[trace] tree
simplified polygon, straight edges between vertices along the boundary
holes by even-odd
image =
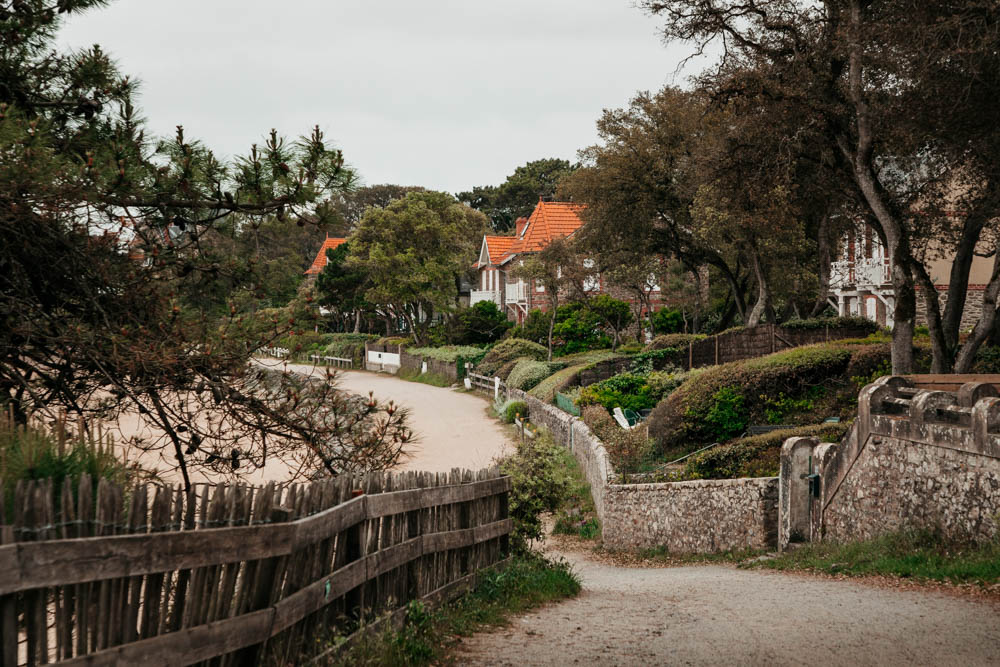
[[[542,285],[548,295],[549,305],[549,321],[547,337],[548,361],[552,360],[553,340],[553,333],[560,301],[560,290],[566,288],[571,281],[571,273],[568,269],[580,263],[576,252],[571,242],[565,238],[557,238],[549,243],[544,249],[525,258],[524,263],[514,268],[510,273],[515,277]]]
[[[426,333],[435,312],[453,310],[457,299],[457,277],[470,269],[486,226],[486,216],[459,203],[447,193],[426,191],[409,193],[402,199],[391,202],[385,209],[369,208],[350,239],[351,251],[347,266],[368,276],[369,286],[365,294],[366,300],[406,320],[418,344],[426,340]]]
[[[470,191],[457,194],[457,198],[469,206],[486,214],[494,231],[503,232],[513,230],[516,219],[530,216],[540,197],[550,197],[554,195],[561,179],[573,172],[576,167],[565,160],[554,158],[548,158],[529,162],[519,167],[500,186],[477,186]]]
[[[453,342],[461,344],[483,344],[495,342],[501,338],[513,325],[493,301],[479,301],[469,308],[459,311],[455,317],[458,331]]]
[[[135,86],[98,47],[69,55],[51,50],[60,12],[72,14],[105,4],[99,0],[68,0],[55,5],[38,0],[3,5],[4,28],[0,33],[0,373],[0,400],[17,420],[54,419],[62,412],[90,423],[136,413],[162,436],[136,443],[178,469],[188,488],[192,466],[214,475],[263,466],[269,457],[296,458],[307,472],[319,469],[329,474],[390,466],[409,437],[405,410],[337,397],[335,382],[304,385],[288,374],[265,372],[249,360],[255,350],[298,332],[318,316],[309,300],[280,311],[258,309],[262,280],[258,255],[234,252],[240,223],[273,219],[283,224],[325,224],[328,213],[321,203],[353,186],[356,176],[318,130],[292,143],[272,133],[231,164],[220,161],[179,127],[173,140],[148,138],[132,101]],[[245,293],[247,301],[226,300],[236,289]]]
[[[994,3],[984,0],[931,3],[856,0],[813,2],[766,0],[736,4],[703,2],[699,0],[643,0],[639,6],[666,19],[665,36],[704,45],[717,38],[725,49],[719,64],[702,77],[730,100],[739,97],[751,102],[781,99],[802,130],[817,133],[839,174],[839,182],[875,227],[892,261],[892,281],[895,301],[892,353],[893,373],[908,373],[914,368],[912,340],[916,313],[916,284],[923,285],[932,336],[936,370],[947,370],[953,350],[949,349],[964,296],[960,296],[943,322],[939,313],[938,298],[921,257],[948,235],[927,235],[933,228],[925,220],[927,187],[965,175],[993,179],[997,125],[988,121],[1000,86],[995,57],[1000,46]],[[995,199],[988,195],[992,187],[982,187],[981,207],[969,208],[952,220],[936,220],[942,226],[958,230],[951,284],[964,294],[971,255],[980,245],[979,217],[996,218]],[[974,348],[981,337],[969,339]]]
[[[317,278],[316,288],[319,295],[319,303],[334,310],[346,324],[347,318],[354,316],[353,329],[355,333],[359,332],[362,312],[368,305],[365,299],[365,292],[369,284],[367,273],[348,263],[351,243],[348,242],[327,250],[327,264]]]
[[[365,211],[370,207],[385,208],[392,202],[404,198],[409,192],[424,192],[425,188],[418,186],[402,186],[394,184],[378,184],[367,186],[361,186],[341,194],[331,202],[332,208],[340,217],[343,223],[334,230],[334,234],[347,236],[358,224],[364,215]]]
[[[589,299],[586,304],[587,308],[597,315],[605,325],[613,331],[613,338],[612,349],[616,350],[620,340],[620,333],[630,325],[634,320],[628,304],[607,294],[599,294]]]
[[[586,223],[580,233],[580,243],[607,268],[615,266],[617,257],[630,255],[638,249],[650,256],[673,257],[695,276],[703,265],[711,265],[729,286],[739,314],[746,316],[745,286],[740,274],[742,266],[732,264],[713,245],[695,236],[690,212],[697,187],[697,165],[692,161],[702,137],[716,133],[716,116],[706,116],[707,101],[703,94],[668,87],[656,94],[640,93],[631,102],[628,108],[605,111],[596,124],[602,143],[580,150],[581,167],[561,183],[559,194],[587,206],[581,214]]]

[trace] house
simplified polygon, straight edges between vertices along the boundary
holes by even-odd
[[[477,270],[477,284],[470,296],[470,305],[486,300],[494,302],[512,321],[521,324],[532,309],[547,310],[551,304],[544,285],[537,281],[528,281],[513,277],[513,269],[524,261],[526,256],[541,251],[554,240],[573,236],[584,224],[580,216],[584,206],[568,202],[545,201],[541,197],[530,217],[516,220],[514,236],[488,235],[484,236],[478,261],[474,265]],[[595,294],[609,292],[602,276],[597,272],[584,281],[583,290]],[[630,301],[634,299],[616,289],[613,296]],[[654,303],[660,304],[659,288],[653,285]],[[593,260],[585,259],[584,267],[594,266]]]
[[[345,238],[333,238],[327,237],[318,252],[310,267],[305,272],[306,277],[314,277],[321,273],[327,263],[327,250],[335,249],[347,241]]]
[[[883,326],[892,327],[895,301],[892,283],[892,264],[885,247],[874,228],[869,223],[861,223],[846,233],[841,242],[839,259],[831,263],[830,300],[841,316],[863,316]],[[984,291],[991,274],[991,260],[977,255],[971,265],[967,297],[961,323],[961,329],[971,328],[979,319],[982,308]],[[942,309],[946,303],[953,255],[936,253],[940,255],[927,260],[925,264],[939,294]],[[917,324],[926,324],[926,307],[918,285],[917,294]]]

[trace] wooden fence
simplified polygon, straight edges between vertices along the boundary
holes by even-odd
[[[450,475],[425,473],[375,474],[362,478],[343,477],[290,487],[202,486],[190,491],[145,485],[125,490],[102,479],[95,487],[85,475],[75,490],[68,482],[55,490],[51,481],[19,483],[6,513],[0,496],[0,667],[42,664],[192,664],[211,660],[213,665],[293,664],[301,660],[304,645],[315,653],[323,640],[356,632],[363,621],[401,609],[414,599],[440,600],[468,586],[477,571],[506,559],[511,522],[506,505],[511,480],[493,469],[476,472],[455,470]]]

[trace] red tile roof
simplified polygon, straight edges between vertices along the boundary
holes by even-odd
[[[501,261],[506,262],[518,254],[537,252],[543,249],[553,240],[572,235],[584,224],[578,214],[584,209],[583,205],[566,202],[548,202],[540,200],[528,221],[522,233],[508,249]]]
[[[327,250],[336,248],[347,241],[345,238],[328,238],[324,242],[312,264],[305,274],[308,275],[319,274],[327,264]]]
[[[515,236],[493,236],[487,235],[485,238],[489,263],[494,264],[498,264],[514,243],[517,240]],[[477,268],[481,267],[478,260],[474,265]]]

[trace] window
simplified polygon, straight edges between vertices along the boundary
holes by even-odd
[[[586,276],[583,281],[583,289],[588,292],[597,291],[600,289],[600,278],[599,274],[595,274]],[[595,263],[593,259],[583,259],[583,266],[587,269],[591,269],[595,267]]]
[[[545,287],[543,283],[537,280],[535,281],[536,291],[541,293],[545,291]]]
[[[657,282],[655,274],[651,273],[647,278],[647,285],[652,292],[660,291],[660,287]]]

